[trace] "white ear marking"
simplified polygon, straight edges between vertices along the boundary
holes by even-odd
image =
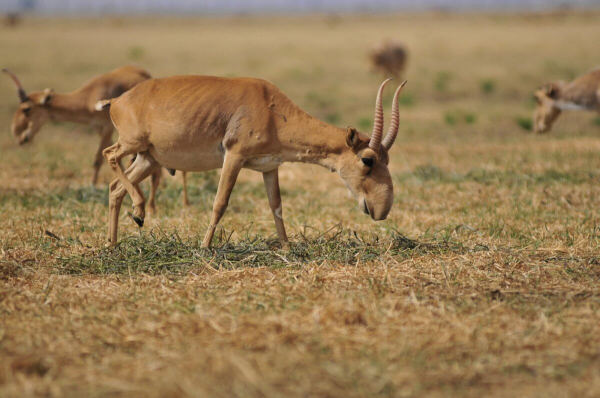
[[[45,105],[49,102],[52,97],[53,89],[49,88],[47,88],[43,91],[43,95],[39,101],[41,105]]]

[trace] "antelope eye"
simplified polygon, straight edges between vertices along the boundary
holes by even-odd
[[[364,157],[366,158],[361,158],[362,163],[369,167],[372,167],[374,162],[373,159],[374,158],[370,158]]]
[[[31,108],[29,107],[25,108],[22,109],[22,110],[25,115],[29,115]]]

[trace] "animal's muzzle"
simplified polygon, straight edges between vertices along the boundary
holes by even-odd
[[[548,126],[544,124],[536,124],[538,125],[534,125],[533,132],[536,134],[543,134],[548,132],[549,130]]]
[[[378,215],[375,213],[377,212],[372,209],[370,209],[366,200],[367,199],[362,199],[360,206],[362,211],[366,214],[371,216],[370,217],[375,221],[381,221],[386,219],[387,217],[387,212],[383,217],[382,215]]]

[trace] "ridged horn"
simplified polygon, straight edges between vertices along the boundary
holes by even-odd
[[[377,152],[380,148],[383,131],[384,117],[383,113],[382,98],[383,91],[387,83],[391,80],[391,78],[384,81],[379,88],[376,100],[376,105],[375,110],[373,131],[370,139],[369,146],[372,149]]]
[[[398,88],[395,93],[393,98],[392,105],[391,119],[389,129],[387,134],[382,143],[383,146],[388,150],[391,148],[395,141],[398,133],[399,125],[399,112],[398,99],[401,92],[407,81],[404,81]]]
[[[22,103],[28,100],[28,97],[22,85],[16,75],[6,68],[1,71],[9,75],[17,87],[17,92],[20,102]]]

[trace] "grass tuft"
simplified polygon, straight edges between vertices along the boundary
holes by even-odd
[[[140,61],[145,58],[146,50],[141,46],[134,46],[129,49],[129,59],[133,61]]]
[[[358,261],[372,261],[386,256],[391,257],[404,258],[420,254],[439,254],[450,251],[464,251],[462,245],[445,241],[420,242],[409,238],[397,232],[383,238],[373,235],[361,238],[356,232],[339,227],[324,233],[317,233],[312,238],[302,235],[292,238],[290,251],[277,250],[279,244],[276,239],[247,234],[241,240],[234,242],[230,241],[231,234],[227,235],[223,230],[215,238],[214,246],[209,249],[201,248],[202,236],[198,235],[183,239],[176,230],[168,234],[157,228],[147,234],[127,237],[121,240],[117,246],[57,257],[57,271],[62,274],[123,274],[134,273],[182,275],[197,267],[207,267],[233,269],[263,267],[275,268],[286,267],[300,267],[306,264],[332,261],[344,264],[354,264]]]
[[[449,111],[444,114],[444,120],[447,125],[452,126],[459,124],[457,123],[474,124],[477,120],[477,116],[473,113],[461,110],[452,110],[454,111]]]
[[[452,74],[449,72],[445,71],[441,71],[437,73],[437,74],[434,81],[434,87],[437,92],[443,93],[448,91],[449,85],[452,79]]]
[[[492,79],[484,79],[480,81],[480,89],[483,94],[488,95],[489,95],[495,92],[496,88],[496,82]]]
[[[372,128],[373,122],[373,118],[371,117],[363,117],[359,119],[357,124],[359,129],[362,131],[368,131],[368,129]]]
[[[533,129],[533,123],[530,117],[517,117],[516,122],[523,130],[528,131],[532,131]]]

